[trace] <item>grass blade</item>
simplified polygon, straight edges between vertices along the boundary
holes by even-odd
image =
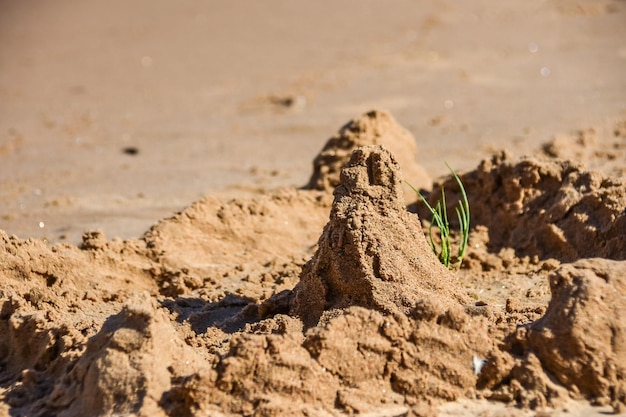
[[[429,228],[429,242],[432,250],[442,263],[448,268],[450,268],[452,249],[451,238],[444,187],[442,185],[441,194],[441,198],[433,208],[422,194],[412,185],[407,183],[413,190],[428,209],[432,216],[431,222]],[[466,191],[459,177],[446,161],[446,165],[459,186],[461,194],[458,205],[455,209],[459,223],[460,240],[456,258],[456,264],[459,268],[465,256],[468,245],[470,222],[470,209]],[[440,250],[437,250],[433,233],[433,228],[436,226],[439,231],[440,241]]]

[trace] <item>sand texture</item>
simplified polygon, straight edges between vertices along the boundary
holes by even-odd
[[[495,155],[461,176],[470,197],[473,225],[470,256],[460,271],[444,269],[430,248],[418,215],[406,209],[402,168],[391,150],[394,140],[405,141],[387,115],[372,122],[373,111],[362,117],[374,124],[366,134],[386,138],[392,145],[364,145],[342,156],[337,186],[329,189],[280,189],[262,197],[227,200],[206,198],[154,226],[138,239],[108,240],[101,231],[86,232],[79,247],[1,235],[0,270],[2,277],[2,393],[5,409],[13,415],[267,415],[435,415],[438,403],[466,398],[484,398],[532,409],[563,404],[570,399],[585,400],[621,411],[626,403],[626,372],[624,283],[626,183],[563,159],[537,157],[514,160],[504,154]],[[510,286],[506,294],[490,294],[489,279],[496,275]],[[524,280],[523,273],[535,275],[536,286],[524,294],[516,280]],[[449,205],[459,197],[452,178],[445,180]],[[325,170],[320,155],[314,159],[314,175]],[[440,184],[435,184],[428,198],[435,198]]]
[[[266,0],[262,2],[141,0],[94,2],[60,0],[53,2],[0,1],[0,417],[235,417],[344,417],[595,417],[626,414],[626,17],[624,0],[397,1],[364,0],[293,2]],[[449,167],[459,175],[469,200],[471,222],[465,258],[448,270],[430,247],[441,243],[437,234],[430,238],[432,215],[416,191],[434,206],[444,197],[452,231],[452,259],[458,260],[459,224],[455,209],[463,194]]]

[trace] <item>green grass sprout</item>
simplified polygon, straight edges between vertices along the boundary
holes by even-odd
[[[462,196],[455,208],[460,228],[460,240],[454,265],[453,263],[451,235],[444,189],[443,184],[441,190],[441,199],[437,201],[435,207],[431,206],[423,195],[412,185],[407,183],[416,193],[432,214],[432,219],[429,228],[429,242],[432,249],[444,266],[450,269],[452,267],[460,267],[465,256],[468,243],[470,223],[470,211],[469,204],[466,192],[461,180],[453,169],[446,163],[446,165],[455,179],[460,188]],[[437,227],[440,237],[440,249],[437,249],[433,229]]]

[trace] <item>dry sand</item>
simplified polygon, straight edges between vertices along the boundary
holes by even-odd
[[[10,416],[136,415],[141,416],[319,415],[410,416],[578,416],[626,412],[626,110],[626,6],[619,1],[587,2],[448,3],[318,2],[298,6],[277,1],[244,7],[225,2],[85,2],[66,0],[54,3],[0,4],[0,361],[0,414]],[[444,159],[457,169],[469,195],[472,218],[469,252],[460,270],[447,271],[436,259],[425,237],[430,216],[403,183],[407,179],[436,201],[443,183],[450,207],[459,199],[459,189],[446,172]]]

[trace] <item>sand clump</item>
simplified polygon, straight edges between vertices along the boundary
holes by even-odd
[[[487,364],[479,382],[480,387],[494,389],[485,396],[512,401],[533,408],[559,402],[568,396],[583,397],[597,404],[610,404],[616,412],[623,411],[626,398],[626,326],[623,319],[626,308],[624,296],[626,292],[626,268],[623,262],[601,259],[583,259],[571,264],[564,265],[550,275],[551,300],[543,317],[533,322],[520,327],[506,338],[504,351]]]
[[[49,411],[58,410],[58,416],[97,415],[104,410],[113,414],[165,415],[160,407],[161,395],[170,389],[170,380],[173,376],[186,374],[207,367],[184,341],[177,337],[164,311],[156,309],[156,302],[146,293],[139,293],[127,301],[121,311],[107,319],[98,333],[87,342],[85,351],[78,360],[69,367],[69,372],[57,382],[42,408]]]
[[[611,402],[615,408],[624,410],[620,404],[626,402],[626,324],[623,319],[626,308],[626,267],[623,262],[601,259],[585,260],[563,266],[550,277],[552,298],[544,317],[521,330],[517,337],[524,345],[525,350],[533,352],[540,360],[545,370],[555,377],[563,386],[599,403]]]

